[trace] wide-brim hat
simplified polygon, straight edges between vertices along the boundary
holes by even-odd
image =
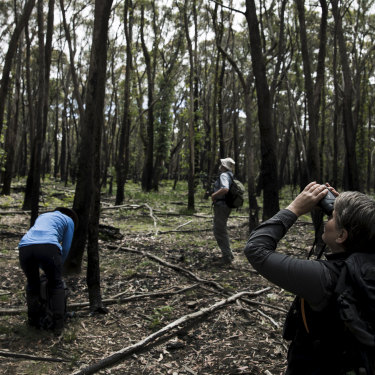
[[[233,170],[231,169],[233,169],[235,165],[235,161],[231,158],[227,157],[229,158],[221,159],[220,158],[221,165],[227,169],[231,171]]]

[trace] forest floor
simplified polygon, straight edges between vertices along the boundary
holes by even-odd
[[[215,261],[220,255],[212,233],[212,213],[209,202],[198,197],[194,216],[186,211],[186,193],[184,188],[174,191],[167,183],[159,193],[142,194],[136,185],[129,184],[126,203],[122,208],[113,208],[114,198],[107,195],[103,196],[102,203],[100,247],[102,297],[108,309],[108,314],[91,315],[84,303],[88,301],[84,260],[82,274],[65,278],[70,291],[68,304],[75,314],[67,323],[62,335],[58,338],[50,332],[29,328],[26,324],[25,279],[18,262],[17,243],[28,228],[29,215],[21,212],[23,194],[20,186],[14,189],[11,196],[0,198],[0,374],[72,374],[98,362],[116,352],[130,347],[134,349],[114,364],[97,371],[98,374],[170,374],[174,375],[209,374],[257,374],[278,375],[284,373],[287,344],[282,338],[282,324],[293,296],[271,284],[252,269],[242,252],[248,236],[246,205],[241,211],[234,211],[229,221],[229,231],[235,257],[233,267],[216,266]],[[313,240],[313,229],[307,218],[298,222],[280,243],[279,251],[305,258]],[[43,211],[60,205],[71,205],[74,189],[50,182],[43,184]],[[228,297],[244,291],[256,293],[231,303],[225,302]],[[169,331],[164,327],[186,315],[188,322],[181,322]],[[210,312],[209,308],[221,301],[223,305]],[[160,338],[151,337],[160,330]],[[151,336],[150,340],[142,345],[141,341]],[[209,310],[196,317],[205,307]]]

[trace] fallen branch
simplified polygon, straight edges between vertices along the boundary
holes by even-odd
[[[255,296],[264,292],[264,290],[260,290],[256,292],[242,292],[235,294],[208,307],[199,310],[190,314],[185,315],[176,320],[154,333],[132,345],[124,348],[97,362],[73,373],[72,375],[84,375],[93,374],[102,369],[109,367],[146,348],[146,347],[157,339],[165,335],[176,328],[177,328],[177,332],[183,330],[184,328],[180,326],[192,321],[198,320],[198,319],[210,314],[215,311],[222,308],[227,305],[234,302],[238,299],[244,296]]]
[[[199,286],[197,283],[193,285],[181,289],[168,291],[163,291],[147,293],[138,294],[122,298],[120,298],[125,292],[112,297],[107,299],[103,299],[102,302],[105,305],[119,304],[143,298],[152,297],[156,297],[167,296],[171,295],[180,294],[193,289]],[[11,315],[18,315],[27,311],[27,308],[21,307],[23,308],[4,309],[0,309],[0,316]],[[68,304],[68,309],[76,311],[82,309],[88,308],[91,304],[88,302],[82,302],[80,303],[74,303]]]
[[[152,207],[147,204],[145,204],[145,208],[146,206],[149,210],[149,216],[153,219],[154,223],[154,227],[156,230],[155,235],[159,234],[158,233],[157,225],[157,221],[160,220],[154,215]]]
[[[130,204],[122,204],[124,205],[119,205],[111,206],[101,207],[101,211],[105,211],[119,209],[125,208],[126,209],[131,209],[136,210],[141,208],[145,206],[144,205]]]
[[[121,247],[120,250],[124,250],[125,251],[143,255],[149,257],[149,258],[154,260],[163,265],[173,269],[182,273],[198,282],[214,286],[216,288],[222,291],[226,291],[224,290],[226,289],[219,284],[214,281],[210,280],[203,279],[199,277],[192,272],[186,269],[170,263],[146,251],[133,249],[134,248]]]
[[[192,221],[193,220],[189,220],[188,222],[182,224],[175,228],[177,229],[174,230],[177,230],[184,226],[185,226],[191,223]]]
[[[24,307],[20,307],[22,308],[16,308],[4,309],[0,309],[0,316],[8,316],[19,315],[27,312],[27,309]]]
[[[203,232],[212,231],[212,227],[209,228],[201,229],[179,230],[175,230],[163,231],[159,231],[158,234],[176,233],[190,233]],[[227,228],[230,229],[234,229],[238,228],[238,224],[237,226],[233,225],[228,225]],[[246,223],[245,225],[247,225]]]
[[[17,211],[0,211],[0,215],[12,215],[23,214],[27,215],[31,213],[31,211],[25,210],[19,210]]]
[[[277,328],[279,328],[279,325],[274,319],[263,312],[261,310],[257,309],[256,311],[261,315],[266,318]]]
[[[269,304],[262,302],[255,301],[247,299],[248,298],[244,298],[241,300],[251,305],[255,305],[269,308],[273,310],[277,310],[284,313],[288,313],[288,310],[284,309],[284,308]]]
[[[0,356],[7,357],[15,358],[19,358],[33,360],[41,361],[56,362],[66,362],[67,360],[57,358],[49,357],[43,357],[35,356],[23,353],[17,353],[5,351],[0,350]]]
[[[172,291],[165,291],[146,293],[138,294],[122,298],[118,298],[126,292],[117,295],[107,299],[103,299],[102,302],[105,305],[119,304],[139,299],[143,298],[152,297],[168,296],[171,295],[180,294],[198,287],[198,284],[197,284],[184,288]],[[89,307],[89,302],[84,302],[82,303],[73,303],[68,305],[69,309],[73,309],[76,310],[82,308]]]

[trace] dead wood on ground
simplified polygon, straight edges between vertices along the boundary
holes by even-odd
[[[183,329],[182,325],[198,319],[226,306],[227,305],[234,302],[244,296],[257,296],[269,290],[269,287],[255,292],[242,292],[235,294],[208,307],[203,308],[193,313],[185,315],[170,323],[166,326],[143,339],[139,341],[135,344],[124,348],[97,362],[73,373],[72,375],[86,375],[93,374],[100,370],[111,366],[125,359],[143,349],[149,344],[168,333],[176,328],[178,330],[174,334]]]

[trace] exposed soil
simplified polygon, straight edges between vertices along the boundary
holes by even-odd
[[[99,374],[277,374],[284,373],[287,344],[282,338],[282,326],[286,311],[293,296],[274,286],[256,273],[248,263],[243,253],[247,237],[246,219],[241,212],[233,214],[229,222],[235,257],[234,265],[230,268],[215,265],[214,259],[220,256],[211,231],[211,222],[207,208],[204,217],[154,214],[161,220],[155,225],[147,209],[131,210],[117,210],[103,211],[102,224],[112,227],[121,227],[121,237],[102,232],[100,245],[102,289],[103,299],[110,299],[121,293],[117,299],[136,295],[140,296],[131,300],[108,304],[108,314],[91,315],[88,309],[75,308],[75,316],[68,321],[62,336],[56,337],[51,332],[34,330],[26,326],[26,313],[0,316],[0,351],[6,351],[65,360],[61,363],[0,356],[0,374],[69,374],[96,362],[114,352],[134,344],[182,316],[199,310],[240,291],[258,291],[268,287],[272,288],[251,299],[255,304],[244,302],[229,304],[185,327],[181,327],[156,343],[110,367],[100,370]],[[25,278],[18,264],[17,243],[28,226],[29,216],[22,214],[0,215],[0,309],[26,308],[24,292]],[[279,250],[304,258],[312,242],[312,226],[299,221],[290,231],[280,245]],[[70,290],[69,305],[88,301],[85,272],[78,276],[65,278]],[[125,249],[141,250],[157,256],[167,262],[188,270],[202,279],[212,280],[225,289],[225,293],[212,285],[199,283],[190,276],[162,264],[144,255],[130,252]],[[149,297],[140,295],[145,293],[174,291],[194,285],[190,290],[174,294]],[[0,206],[1,212],[14,210],[18,208]],[[175,229],[182,224],[186,224],[175,232],[163,233]],[[156,234],[159,224],[164,229]],[[145,226],[140,229],[140,222]]]

